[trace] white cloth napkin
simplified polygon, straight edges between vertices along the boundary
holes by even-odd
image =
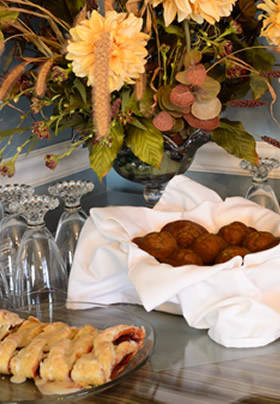
[[[277,214],[241,197],[234,197],[223,200],[213,191],[180,174],[169,182],[161,199],[154,209],[124,206],[120,207],[93,208],[82,230],[76,251],[68,285],[68,297],[70,301],[113,303],[123,302],[142,304],[147,311],[155,309],[183,315],[187,322],[191,327],[208,329],[208,334],[214,341],[227,347],[254,347],[266,345],[280,337],[280,245],[268,250],[246,256],[243,263],[241,257],[236,257],[225,263],[213,266],[200,266],[189,265],[174,268],[166,264],[159,264],[155,259],[131,242],[133,237],[160,230],[164,224],[182,218],[192,220],[204,226],[211,232],[215,232],[224,225],[236,220],[264,231],[269,231],[280,237],[280,218]]]

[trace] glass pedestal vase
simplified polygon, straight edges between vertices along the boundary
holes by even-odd
[[[115,160],[113,168],[122,177],[133,182],[145,185],[143,192],[148,207],[153,207],[159,200],[164,190],[164,188],[167,182],[176,175],[184,173],[190,166],[195,156],[197,149],[212,140],[210,134],[197,130],[185,140],[183,144],[179,146],[174,142],[170,140],[164,144],[164,155],[159,169],[151,166],[145,163],[135,156],[127,146],[124,146]]]

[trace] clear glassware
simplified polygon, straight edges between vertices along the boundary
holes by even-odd
[[[10,292],[4,269],[0,264],[0,309],[10,309],[12,308],[12,304]]]
[[[84,180],[66,180],[61,182],[55,183],[49,186],[48,191],[51,195],[60,197],[64,203],[64,210],[60,217],[56,230],[55,239],[65,263],[67,272],[69,273],[71,269],[74,255],[80,232],[88,216],[84,210],[82,209],[81,202],[82,197],[93,190],[94,186],[92,182]]]
[[[32,186],[24,184],[9,184],[11,185],[0,186],[0,200],[3,206],[5,214],[0,223],[0,262],[5,272],[11,295],[12,299],[14,295],[14,271],[16,254],[19,248],[20,242],[27,226],[26,221],[18,213],[11,208],[11,202],[18,202],[24,199],[32,196],[33,190]]]
[[[145,163],[135,156],[130,149],[126,146],[122,148],[114,162],[113,168],[122,177],[133,182],[144,184],[143,195],[148,207],[152,208],[159,200],[163,192],[167,182],[176,175],[184,173],[191,165],[197,151],[201,146],[212,140],[209,134],[198,129],[193,132],[179,147],[172,139],[164,135],[164,151],[162,160],[159,169]]]
[[[0,202],[0,221],[3,219],[4,215],[4,207],[1,201]]]
[[[22,200],[23,199],[28,198],[32,195],[34,190],[32,186],[27,184],[10,184],[6,185],[0,186],[0,204],[2,204],[3,214],[5,216],[9,216],[14,214],[14,212],[11,208],[10,203],[13,202],[18,202]]]
[[[242,160],[240,163],[240,167],[244,169],[249,171],[252,175],[252,183],[247,192],[245,198],[254,202],[277,213],[280,213],[279,203],[274,192],[272,188],[268,183],[268,175],[270,171],[280,166],[279,160],[271,158],[260,158],[259,166],[253,165],[249,161]]]
[[[15,272],[15,306],[22,308],[34,304],[49,303],[54,303],[58,300],[66,300],[67,282],[67,275],[65,265],[55,241],[51,233],[47,228],[44,219],[47,212],[56,208],[59,204],[59,199],[43,195],[35,196],[13,204],[13,208],[18,210],[25,218],[27,222],[27,228],[23,235],[16,259]]]

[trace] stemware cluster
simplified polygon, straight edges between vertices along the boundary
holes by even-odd
[[[55,304],[59,302],[65,302],[66,296],[68,275],[70,271],[79,234],[87,216],[83,210],[80,201],[82,196],[93,189],[93,184],[88,181],[76,180],[58,182],[49,187],[49,195],[33,195],[34,191],[31,186],[23,184],[16,184],[4,186],[0,186],[0,201],[3,207],[3,216],[0,222],[0,307],[12,306],[17,307],[30,307],[35,304],[42,303]],[[59,205],[59,200],[56,196],[63,199],[65,207],[58,224],[55,237],[51,233],[46,225],[45,216],[48,211],[56,209]]]

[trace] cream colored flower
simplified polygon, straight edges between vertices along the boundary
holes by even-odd
[[[168,26],[174,20],[177,14],[178,23],[186,19],[192,19],[197,22],[201,24],[205,20],[211,24],[215,24],[215,22],[219,21],[221,17],[229,16],[232,10],[236,0],[151,0],[151,4],[155,7],[162,3],[164,10],[164,17],[165,25]]]
[[[263,19],[263,24],[261,32],[261,36],[265,36],[269,44],[280,46],[280,0],[264,0],[264,2],[256,6],[266,12],[268,14],[261,14],[258,19]]]
[[[88,85],[94,85],[94,74],[95,52],[96,44],[105,32],[110,34],[109,83],[109,87],[110,91],[118,90],[126,83],[131,84],[135,82],[140,75],[145,70],[144,66],[146,62],[145,58],[148,52],[145,47],[149,38],[147,34],[141,32],[143,20],[134,16],[133,14],[119,13],[115,11],[107,12],[105,18],[94,10],[91,14],[90,18],[82,21],[76,26],[70,30],[71,37],[67,49],[68,52],[66,58],[72,61],[72,67],[75,74],[80,77],[88,77]]]

